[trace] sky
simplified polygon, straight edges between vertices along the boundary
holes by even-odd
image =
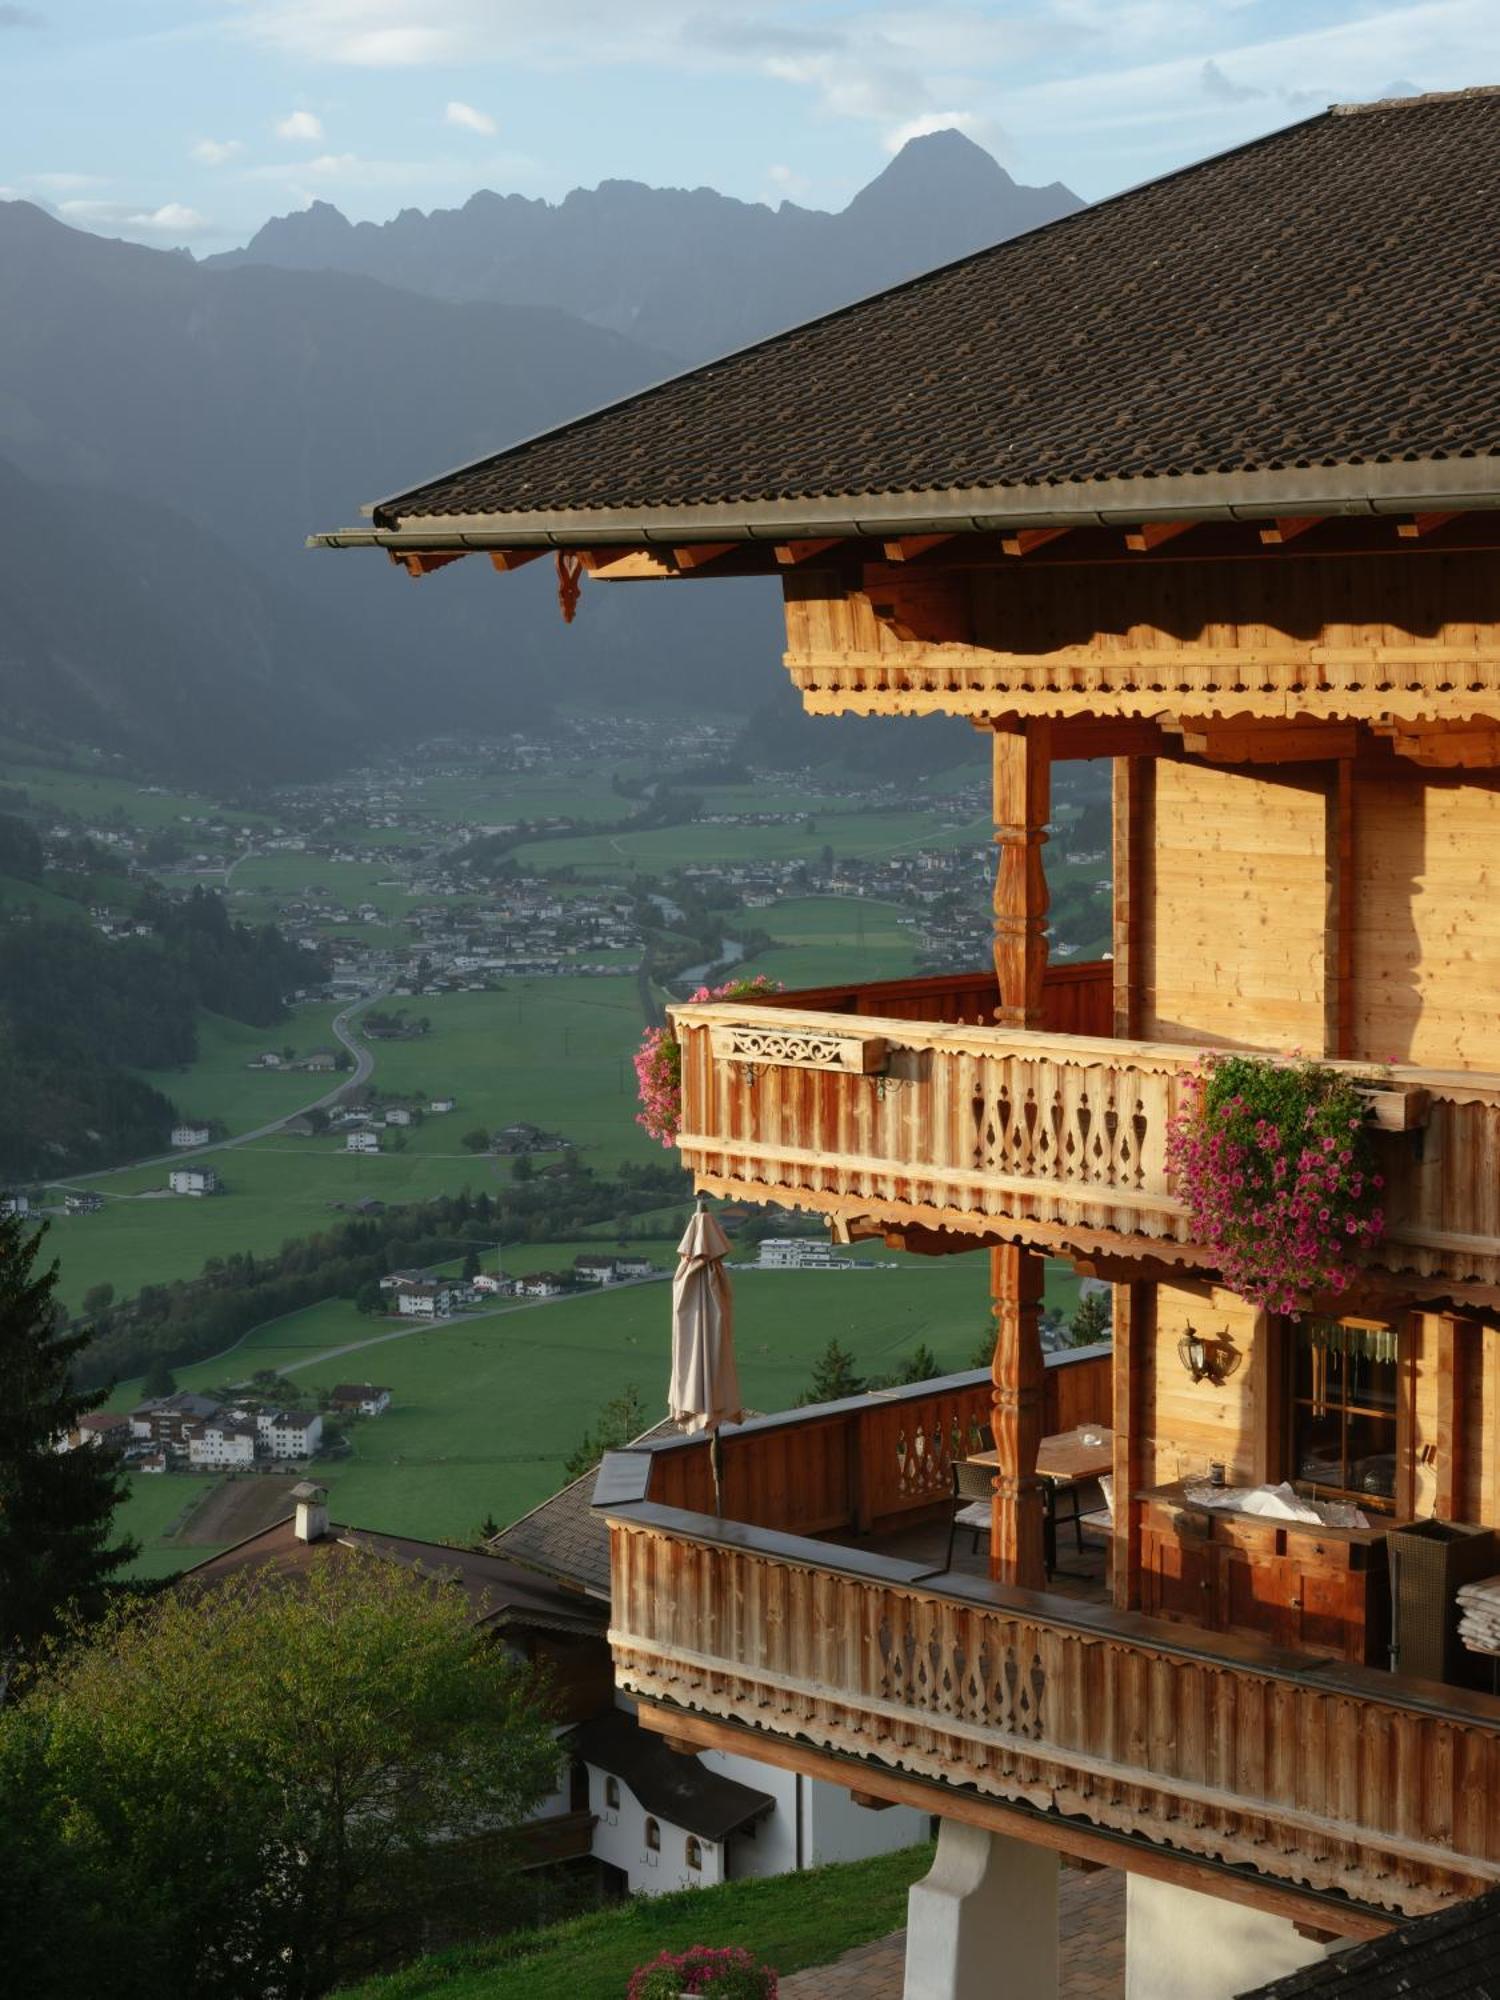
[[[954,125],[987,147],[1019,181],[1062,182],[1092,200],[1340,102],[1500,81],[1500,0],[1003,0],[873,5],[861,0],[382,0],[0,0],[0,198],[38,200],[75,225],[200,254],[244,242],[265,219],[323,198],[356,220],[459,204],[480,187],[552,199],[608,178],[714,188],[747,200],[840,209],[912,135]]]

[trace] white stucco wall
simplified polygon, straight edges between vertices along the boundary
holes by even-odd
[[[1133,1873],[1127,1877],[1126,1962],[1126,2000],[1226,2000],[1325,1957],[1330,1949],[1298,1934],[1290,1920]]]
[[[866,1858],[911,1846],[929,1838],[929,1815],[898,1806],[879,1813],[853,1804],[848,1788],[802,1776],[800,1865],[804,1868]],[[699,1753],[704,1766],[775,1798],[775,1811],[757,1823],[754,1832],[732,1836],[730,1874],[733,1879],[791,1872],[799,1866],[797,1830],[798,1774],[734,1753],[712,1750]]]
[[[619,1807],[608,1805],[605,1773],[591,1764],[588,1768],[590,1810],[595,1814],[593,1855],[625,1872],[630,1893],[650,1895],[693,1886],[709,1886],[724,1879],[724,1850],[719,1844],[701,1840],[702,1868],[690,1870],[686,1861],[686,1830],[659,1819],[660,1849],[652,1852],[646,1845],[646,1812],[628,1786],[619,1779]]]
[[[811,1835],[806,1851],[806,1865],[858,1860],[910,1847],[929,1838],[932,1816],[913,1808],[893,1806],[879,1812],[855,1804],[848,1789],[817,1780],[805,1780]]]

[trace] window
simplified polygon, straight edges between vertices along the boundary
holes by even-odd
[[[1393,1512],[1396,1482],[1398,1349],[1396,1330],[1373,1322],[1307,1319],[1294,1326],[1291,1374],[1291,1475],[1297,1485],[1347,1498],[1364,1507]]]
[[[645,1825],[645,1845],[648,1850],[654,1852],[659,1852],[661,1845],[660,1829],[657,1821],[653,1818],[647,1818]]]
[[[620,1785],[617,1778],[611,1775],[606,1775],[604,1785],[604,1801],[607,1809],[619,1810],[621,1799]]]
[[[685,1845],[685,1857],[687,1867],[692,1870],[701,1871],[702,1865],[702,1851],[700,1842],[697,1837],[688,1836]]]

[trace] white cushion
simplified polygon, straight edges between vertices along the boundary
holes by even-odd
[[[976,1502],[959,1509],[955,1517],[956,1524],[968,1528],[989,1530],[991,1524],[991,1510],[988,1504],[981,1502]]]

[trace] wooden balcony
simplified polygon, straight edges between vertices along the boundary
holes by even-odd
[[[612,1640],[618,1684],[641,1701],[643,1720],[685,1744],[732,1744],[870,1794],[996,1825],[1085,1857],[1194,1880],[1217,1893],[1273,1903],[1352,1933],[1379,1914],[1424,1912],[1500,1882],[1500,1700],[1117,1611],[1104,1599],[1022,1591],[885,1553],[948,1491],[947,1460],[988,1408],[988,1379],[979,1373],[756,1421],[724,1434],[724,1514],[715,1516],[706,1446],[699,1438],[610,1454],[595,1497],[612,1525]],[[1107,1358],[1087,1353],[1071,1383],[1066,1366],[1048,1370],[1049,1424],[1098,1410]]]
[[[758,1001],[677,1005],[671,1011],[683,1049],[682,1155],[701,1188],[719,1194],[815,1210],[889,1229],[918,1226],[1081,1256],[1113,1256],[1206,1271],[1211,1264],[1170,1184],[1165,1157],[1168,1128],[1203,1049],[1195,1045],[1113,1040],[1108,1034],[1110,967],[1082,965],[1048,972],[1044,1028],[1014,1031],[992,1025],[993,976],[986,973],[862,988],[830,988]],[[1371,1266],[1411,1301],[1492,1298],[1500,1287],[1500,1075],[1335,1064],[1398,1093],[1425,1094],[1425,1122],[1421,1131],[1380,1134],[1389,1231]]]

